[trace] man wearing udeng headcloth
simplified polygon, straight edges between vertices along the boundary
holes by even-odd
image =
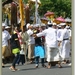
[[[44,30],[44,31],[41,32],[33,36],[37,37],[44,36],[45,36],[45,40],[47,49],[47,57],[48,67],[46,68],[51,68],[51,62],[59,61],[58,62],[58,67],[61,68],[62,67],[60,61],[59,53],[57,39],[57,34],[56,36],[57,32],[56,34],[57,30],[58,29],[54,29],[52,26],[52,23],[48,24],[49,28]]]
[[[62,63],[66,63],[67,61],[68,60],[69,60],[70,47],[70,46],[69,33],[67,29],[65,28],[66,26],[66,24],[64,23],[59,24],[61,25],[62,33],[61,31],[61,36],[59,42],[59,47],[62,42],[61,55],[62,59],[64,62]]]

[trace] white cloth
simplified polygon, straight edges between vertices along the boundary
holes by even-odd
[[[25,55],[23,48],[20,52],[20,54]]]
[[[4,23],[2,23],[2,26],[8,26]]]
[[[70,38],[71,36],[71,29],[68,29],[69,33]]]
[[[65,39],[69,38],[69,33],[67,29],[66,28],[62,29],[62,30],[61,34],[62,32],[60,39],[60,41],[64,41],[62,40]]]
[[[46,52],[47,54],[46,57],[47,55],[47,60],[48,62],[55,61],[59,61],[60,60],[58,47],[57,36],[57,29],[54,29],[50,27],[50,28],[47,29],[37,34],[38,37],[43,36],[45,36],[46,50],[47,48]]]
[[[57,40],[60,41],[60,38],[62,34],[62,29],[58,29],[57,32]],[[59,52],[60,57],[61,55],[62,50],[61,52],[62,47],[62,43],[61,43],[59,48],[58,46]]]
[[[70,55],[69,57],[70,49],[70,44],[69,37],[69,33],[67,29],[63,29],[62,32],[60,39],[62,42],[61,54],[60,54],[63,60],[65,59],[69,59]],[[63,40],[66,39],[67,39],[68,37],[68,40]]]
[[[27,30],[30,25],[30,23],[29,22],[26,26],[27,28]]]
[[[62,29],[58,29],[57,32],[57,40],[59,41],[62,33]]]
[[[28,45],[31,44],[35,44],[35,40],[33,36],[30,36],[34,33],[33,32],[30,28],[27,32],[29,36]]]
[[[61,54],[62,60],[67,59],[69,59],[70,55],[70,41],[68,40],[66,40],[62,42]]]
[[[61,60],[59,55],[59,51],[58,48],[51,48],[47,46],[47,60],[48,62],[55,61],[60,61]]]
[[[33,33],[33,32],[30,28],[27,32],[30,37]]]
[[[43,31],[37,34],[38,37],[43,36],[45,36],[45,41],[47,46],[48,45],[50,47],[58,47],[57,44],[57,29],[49,28],[47,29],[46,29]]]
[[[8,40],[10,39],[10,35],[8,31],[4,30],[3,32],[2,30],[2,46],[8,46]]]

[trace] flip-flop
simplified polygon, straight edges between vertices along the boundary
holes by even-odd
[[[19,71],[21,69],[16,69],[16,71]]]
[[[14,72],[17,71],[15,70],[10,67],[9,69]]]

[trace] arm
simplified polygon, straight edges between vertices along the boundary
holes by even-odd
[[[42,32],[41,32],[35,35],[38,37],[45,36],[45,31],[44,31]]]

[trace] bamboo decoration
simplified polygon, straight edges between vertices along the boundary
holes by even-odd
[[[13,1],[11,4],[11,25],[17,25],[17,6]]]
[[[21,28],[23,31],[24,21],[24,9],[23,11],[24,8],[22,0],[19,0],[20,14],[21,24]]]

